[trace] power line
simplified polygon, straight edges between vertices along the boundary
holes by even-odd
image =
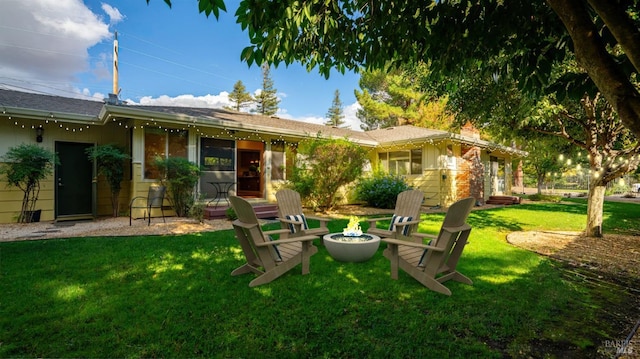
[[[126,39],[126,37],[130,37],[134,39],[164,50],[174,53],[178,55],[182,55],[182,53],[167,47],[163,46],[151,41],[143,39],[134,35],[132,35],[127,33],[117,32],[121,35],[124,35]]]
[[[46,95],[58,96],[62,93],[68,93],[74,95],[75,98],[81,98],[99,101],[101,100],[95,97],[89,96],[79,92],[76,92],[58,88],[39,83],[32,82],[20,79],[11,78],[5,77],[0,77],[2,79],[10,80],[25,83],[34,86],[48,88],[56,92],[49,92],[36,89],[33,87],[26,87],[17,85],[14,83],[0,83],[4,88],[9,90],[14,89],[20,89],[32,92],[34,92]]]
[[[151,68],[141,66],[126,62],[122,61],[120,61],[121,64],[125,64],[134,67],[139,68],[146,71],[155,73],[170,77],[195,84],[207,87],[212,87],[211,84],[206,84],[186,79],[183,77],[178,76],[159,71],[151,69]],[[219,88],[218,88],[219,90],[223,91],[225,91]]]
[[[194,71],[200,72],[209,75],[232,81],[233,79],[213,73],[201,70],[201,69],[186,65],[170,60],[166,59],[139,51],[125,47],[119,46],[120,49],[128,50],[128,51],[152,58],[158,60],[174,65],[178,66]]]
[[[36,31],[29,29],[13,27],[12,26],[0,25],[0,28],[19,31],[24,32],[41,35],[56,37],[61,38],[67,38],[67,36],[61,35],[59,35],[59,33],[44,32],[40,31]]]
[[[53,54],[70,56],[75,57],[79,57],[83,58],[87,56],[76,54],[74,54],[56,51],[43,49],[28,47],[24,46],[20,46],[12,44],[0,43],[0,46],[11,47],[20,49],[29,50],[40,52],[50,53]]]
[[[141,51],[132,48],[119,46],[119,48],[125,50],[125,55],[127,52],[133,53],[170,64],[170,65],[180,67],[190,71],[199,73],[230,81],[234,81],[231,78],[215,73],[203,70],[199,68]],[[105,58],[101,56],[87,56],[87,53],[77,54],[33,47],[4,43],[0,43],[0,46],[10,47],[15,49],[80,58],[86,58],[91,61],[95,61],[104,63]],[[186,79],[184,76],[177,76],[165,71],[152,70],[148,65],[137,65],[131,62],[126,62],[120,61],[120,63],[171,78],[174,78],[208,88],[213,88],[221,91],[225,91],[224,89],[200,82]],[[131,38],[158,48],[165,52],[169,52],[182,55],[182,53],[170,48],[128,33],[118,33],[126,38]],[[94,98],[77,92],[73,92],[63,89],[27,81],[10,78],[5,78],[9,80],[18,81],[31,85],[49,88],[58,92],[62,92],[71,93],[75,96],[81,96],[94,99]],[[59,38],[66,38],[65,36],[22,28],[0,25],[1,28],[46,36],[51,36]],[[76,85],[82,88],[86,86],[83,82]],[[107,51],[102,51],[102,53],[107,53]]]

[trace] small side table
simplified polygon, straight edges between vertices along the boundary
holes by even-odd
[[[229,182],[207,182],[213,185],[216,191],[216,197],[207,203],[207,208],[212,202],[216,202],[215,206],[216,208],[221,200],[227,201],[227,205],[231,205],[228,198],[229,192],[236,183],[231,181]]]

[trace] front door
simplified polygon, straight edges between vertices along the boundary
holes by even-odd
[[[256,150],[238,149],[237,156],[237,190],[238,196],[247,197],[255,197],[262,198],[262,193],[261,159],[262,155],[261,150]]]
[[[94,213],[93,164],[85,153],[86,149],[92,147],[93,144],[69,142],[55,142],[55,149],[61,163],[55,167],[56,188],[55,195],[56,219],[63,220],[94,218]]]

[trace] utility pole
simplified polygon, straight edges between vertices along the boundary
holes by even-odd
[[[113,94],[117,94],[119,93],[118,82],[118,45],[117,30],[115,33],[115,37],[113,47],[113,90],[112,88]]]

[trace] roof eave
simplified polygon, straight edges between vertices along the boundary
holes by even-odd
[[[183,114],[167,113],[114,105],[104,105],[100,113],[100,117],[105,124],[112,118],[120,117],[141,120],[146,120],[161,121],[166,123],[183,125],[187,124],[205,127],[223,128],[229,130],[252,132],[257,132],[269,135],[277,136],[306,137],[315,137],[323,131],[311,132],[301,131],[250,124],[239,121],[226,120],[215,117],[203,117],[191,116]],[[352,141],[363,145],[376,146],[377,142],[358,139],[351,139]]]
[[[89,124],[96,125],[101,123],[99,116],[78,114],[55,111],[30,109],[17,107],[3,106],[3,115],[32,119],[36,120],[40,119],[43,121],[62,121],[79,124]]]
[[[502,151],[519,157],[524,157],[529,156],[527,152],[519,150],[506,146],[475,138],[451,133],[443,133],[422,137],[426,141],[436,142],[449,140],[470,145]],[[414,138],[412,139],[406,139],[384,143],[383,141],[379,144],[386,146],[396,146],[413,143],[421,138]]]

